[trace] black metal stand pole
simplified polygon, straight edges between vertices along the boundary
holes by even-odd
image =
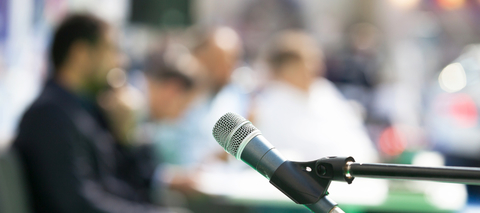
[[[399,179],[422,180],[445,182],[458,183],[474,185],[480,185],[480,168],[460,167],[426,167],[397,164],[380,164],[358,163],[351,162],[347,164],[345,172],[354,177],[378,178],[387,179]]]
[[[398,179],[421,180],[444,182],[457,183],[475,185],[480,185],[480,168],[460,167],[427,167],[399,164],[383,164],[361,163],[356,163],[352,157],[326,157],[316,161],[308,162],[295,162],[293,163],[308,172],[312,171],[318,180],[324,194],[316,204],[305,205],[314,212],[328,212],[324,209],[331,209],[329,213],[338,212],[342,212],[340,208],[335,208],[336,204],[328,201],[325,193],[328,188],[330,181],[340,181],[350,183],[357,177],[389,179]],[[310,169],[313,166],[313,170]]]

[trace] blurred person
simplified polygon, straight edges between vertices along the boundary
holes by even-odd
[[[327,156],[353,156],[356,160],[370,162],[377,160],[377,153],[364,129],[362,122],[332,83],[321,76],[324,74],[323,54],[315,40],[306,32],[298,30],[290,30],[283,32],[276,36],[266,50],[266,59],[271,71],[272,79],[255,98],[253,123],[261,130],[264,136],[273,142],[275,146],[285,154],[287,158],[294,160],[312,160]]]
[[[202,65],[204,68],[208,77],[208,81],[209,89],[214,96],[217,93],[225,86],[230,83],[231,75],[238,63],[241,52],[241,45],[239,36],[234,30],[228,27],[218,27],[210,30],[209,29],[203,30],[207,32],[201,32],[195,35],[200,37],[193,48],[193,53]]]
[[[377,27],[370,23],[358,23],[349,28],[348,39],[346,43],[346,46],[338,59],[332,60],[331,64],[331,70],[327,73],[327,77],[332,81],[341,85],[348,85],[367,88],[372,88],[376,83],[379,66],[379,62],[382,58],[379,55],[381,45],[380,41],[381,33]],[[346,91],[347,95],[350,91]],[[351,98],[355,98],[353,94]]]
[[[114,30],[104,22],[92,16],[79,14],[67,17],[57,29],[54,35],[50,51],[50,58],[53,63],[53,72],[39,96],[24,114],[19,126],[17,137],[13,144],[25,165],[28,183],[30,188],[34,212],[171,212],[170,210],[151,205],[150,191],[156,184],[157,168],[152,159],[151,149],[131,146],[127,147],[120,143],[121,138],[111,130],[111,125],[96,101],[100,93],[107,88],[106,76],[108,71],[117,66],[117,51],[114,42]]]
[[[238,34],[232,28],[223,26],[209,29],[199,35],[196,44],[193,48],[193,53],[205,71],[206,75],[207,87],[203,94],[203,103],[207,105],[209,112],[209,121],[208,128],[212,128],[214,123],[224,114],[228,112],[234,112],[246,116],[249,110],[249,106],[250,95],[241,84],[245,82],[235,81],[232,77],[235,72],[242,72],[236,69],[241,63],[241,57],[243,53],[242,48],[242,42]]]
[[[197,168],[206,162],[215,161],[217,157],[212,157],[225,154],[219,145],[216,143],[211,134],[212,129],[216,121],[224,114],[231,111],[246,116],[248,109],[249,96],[242,88],[232,81],[232,74],[239,63],[239,59],[241,54],[241,42],[239,37],[235,31],[228,27],[215,27],[213,28],[196,28],[186,33],[190,43],[189,48],[192,54],[196,59],[200,68],[201,85],[195,89],[198,91],[193,100],[184,113],[176,119],[164,120],[160,122],[156,132],[155,140],[159,150],[166,153],[165,159],[167,163],[180,166],[183,168]]]
[[[379,112],[378,107],[375,105],[377,101],[375,96],[379,84],[382,77],[384,78],[387,76],[381,76],[379,71],[384,60],[381,39],[382,35],[381,31],[374,24],[364,22],[352,25],[349,29],[345,47],[335,56],[330,58],[327,62],[328,72],[326,72],[326,78],[333,82],[346,99],[357,102],[365,114],[368,123],[377,123],[381,125],[389,125],[389,119]]]
[[[147,88],[150,118],[156,125],[153,137],[157,144],[157,151],[159,162],[171,165],[175,165],[186,166],[186,162],[196,159],[196,146],[185,144],[189,137],[195,137],[188,134],[188,131],[182,131],[185,124],[181,122],[192,102],[199,92],[201,77],[198,77],[200,68],[195,58],[188,52],[177,51],[183,47],[179,44],[167,44],[168,48],[163,48],[154,51],[148,56],[145,67],[145,74],[147,82]],[[171,137],[173,135],[178,137]]]
[[[188,52],[184,53],[174,53],[174,49],[169,51],[167,47],[167,50],[158,50],[153,52],[148,58],[146,63],[145,72],[147,78],[149,107],[152,118],[159,120],[174,120],[181,116],[188,106],[188,105],[195,96],[197,87],[197,80],[198,65],[195,60]]]
[[[273,0],[253,1],[242,1],[245,5],[240,9],[239,19],[236,24],[245,42],[245,56],[246,60],[253,61],[259,56],[262,44],[268,42],[275,33],[288,29],[303,29],[307,28],[305,16],[305,2],[288,0]]]

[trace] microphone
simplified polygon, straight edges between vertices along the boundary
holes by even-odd
[[[251,122],[239,115],[229,112],[221,117],[216,123],[212,132],[215,139],[228,153],[243,161],[269,180],[271,184],[281,191],[296,203],[304,205],[312,211],[318,213],[343,213],[336,203],[326,196],[330,181],[321,179],[312,170],[316,165],[316,161],[302,163],[289,161],[271,144]]]

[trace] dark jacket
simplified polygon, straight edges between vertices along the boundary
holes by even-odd
[[[102,114],[95,104],[88,103],[63,88],[53,81],[49,81],[45,86],[41,94],[24,114],[18,129],[18,135],[13,145],[24,163],[31,194],[31,198],[35,212],[61,213],[66,212],[112,212],[124,213],[131,212],[151,212],[164,211],[149,204],[149,195],[155,166],[148,151],[153,149],[126,148],[119,145],[111,134]]]

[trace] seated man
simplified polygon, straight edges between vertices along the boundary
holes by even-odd
[[[189,43],[192,55],[195,57],[200,67],[199,74],[200,80],[197,85],[194,99],[182,115],[174,119],[161,119],[155,139],[156,145],[164,154],[165,162],[186,168],[193,169],[217,160],[218,152],[222,158],[225,153],[212,137],[211,133],[211,129],[220,116],[231,111],[247,117],[247,112],[249,104],[249,96],[237,83],[232,82],[231,75],[239,62],[241,51],[241,42],[239,37],[234,30],[227,27],[215,27],[210,29],[194,31],[187,33],[187,36],[193,38],[184,43]],[[191,147],[187,150],[185,147]]]
[[[96,103],[97,96],[106,86],[106,73],[116,66],[116,51],[110,27],[106,23],[87,15],[73,15],[64,20],[55,32],[49,58],[53,61],[53,74],[44,87],[40,95],[24,114],[18,129],[18,134],[13,146],[19,153],[25,165],[35,212],[57,213],[62,212],[126,212],[170,212],[169,210],[150,205],[150,189],[154,182],[155,165],[148,159],[150,155],[148,150],[138,154],[132,146],[128,148],[121,145],[117,136],[113,134],[103,112]]]
[[[363,126],[362,121],[332,83],[321,76],[323,67],[322,53],[314,39],[306,33],[301,31],[286,31],[277,36],[270,45],[267,51],[266,60],[270,68],[272,79],[255,99],[253,123],[261,130],[264,136],[273,142],[275,146],[285,154],[287,158],[294,160],[312,160],[327,156],[352,156],[359,161],[371,162],[377,160],[377,153]]]
[[[148,57],[145,66],[145,74],[147,82],[148,103],[150,116],[156,124],[154,134],[150,135],[156,143],[161,162],[168,164],[182,165],[182,162],[192,160],[196,148],[184,143],[192,136],[185,132],[178,131],[186,124],[177,122],[183,117],[192,101],[198,93],[199,83],[199,69],[197,61],[192,57],[188,51],[183,52],[180,44],[173,44],[173,43],[162,49],[153,51]],[[161,146],[157,145],[161,142]]]

